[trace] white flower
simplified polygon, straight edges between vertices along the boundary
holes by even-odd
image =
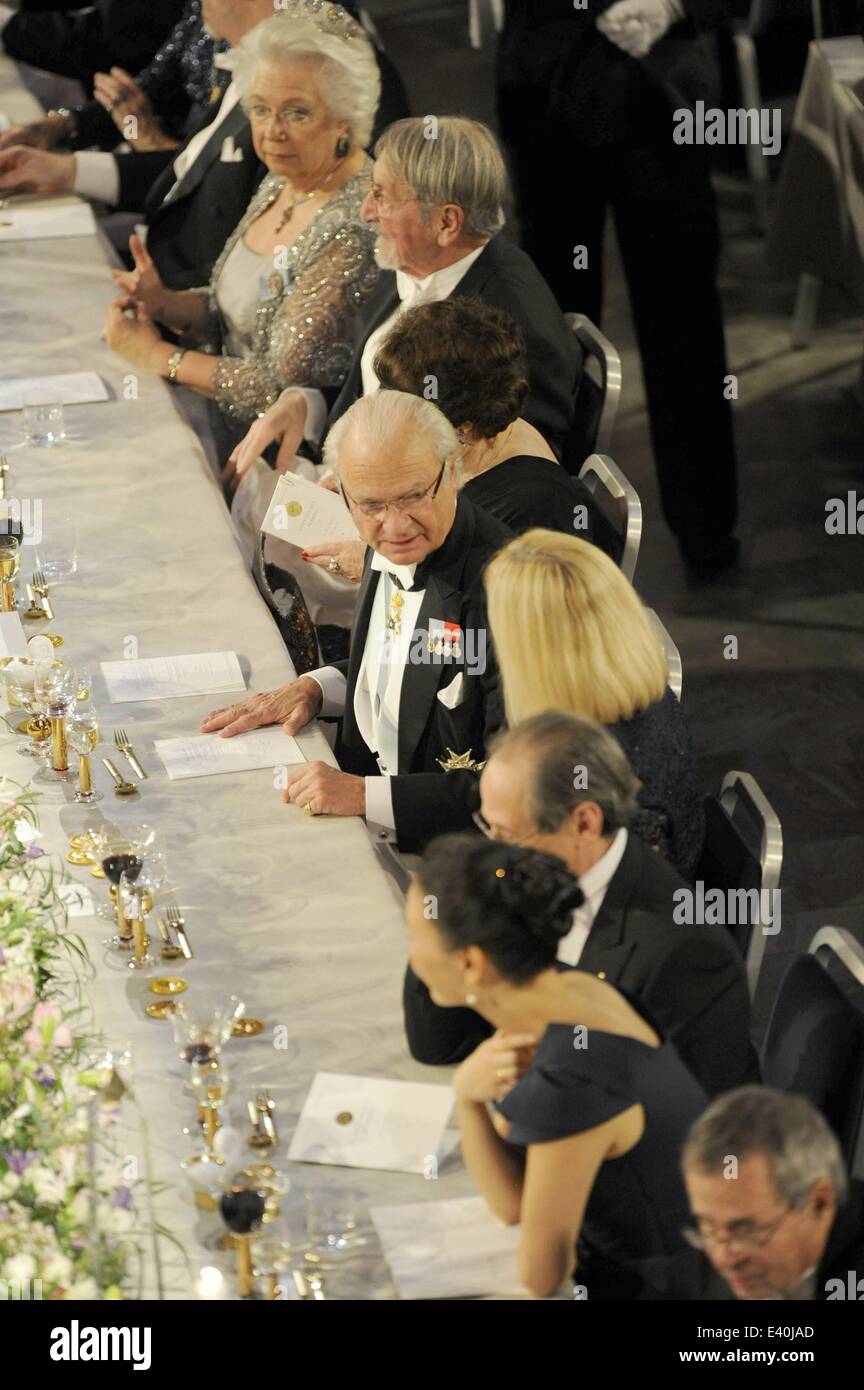
[[[58,1253],[49,1259],[42,1267],[42,1280],[47,1285],[57,1284],[65,1287],[69,1285],[74,1276],[74,1267],[72,1261],[65,1255]]]
[[[32,1255],[25,1253],[19,1253],[7,1260],[3,1267],[3,1277],[7,1280],[19,1280],[24,1281],[33,1279],[37,1271],[36,1262]]]
[[[4,1200],[12,1196],[20,1185],[21,1179],[19,1175],[10,1170],[0,1180],[0,1200]]]
[[[38,1202],[45,1205],[59,1205],[66,1201],[67,1189],[67,1183],[65,1177],[40,1164],[34,1164],[27,1172],[28,1183],[33,1187],[35,1196]]]
[[[113,1235],[122,1235],[128,1232],[134,1225],[134,1214],[125,1208],[102,1205],[100,1208],[97,1219],[98,1228],[101,1232]]]
[[[78,1301],[97,1300],[99,1296],[99,1288],[94,1278],[88,1277],[69,1287],[64,1294],[64,1299],[70,1301]]]

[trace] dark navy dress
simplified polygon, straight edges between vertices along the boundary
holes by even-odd
[[[637,812],[631,826],[634,833],[658,850],[686,880],[691,882],[703,845],[705,824],[702,798],[697,785],[694,760],[689,731],[684,714],[674,693],[668,687],[663,697],[629,719],[609,726],[609,730],[617,739],[642,785],[639,792]]]
[[[574,1047],[578,1037],[571,1024],[551,1024],[542,1038],[531,1069],[496,1107],[510,1122],[509,1143],[524,1147],[580,1134],[604,1123],[638,1103],[645,1109],[644,1135],[628,1153],[602,1163],[588,1201],[578,1245],[578,1283],[586,1285],[588,1297],[633,1297],[642,1274],[642,1262],[679,1251],[684,1245],[681,1229],[688,1221],[688,1207],[678,1160],[688,1128],[709,1104],[705,1094],[668,1041],[655,1048],[627,1037],[594,1030],[580,1031],[585,1045]]]

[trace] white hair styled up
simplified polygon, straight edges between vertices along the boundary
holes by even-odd
[[[244,104],[251,97],[257,68],[263,63],[282,67],[306,62],[318,70],[318,82],[321,98],[334,120],[347,120],[351,144],[365,149],[369,144],[380,97],[380,77],[373,47],[365,32],[339,5],[321,4],[314,9],[301,0],[288,1],[276,13],[253,28],[232,51],[235,56],[233,75]]]

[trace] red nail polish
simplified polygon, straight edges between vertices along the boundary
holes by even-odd
[[[305,551],[301,551],[301,557],[304,561],[308,561],[309,555],[308,557],[308,553],[304,550]]]

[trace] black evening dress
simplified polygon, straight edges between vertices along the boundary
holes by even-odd
[[[688,1128],[708,1105],[707,1097],[668,1041],[656,1048],[627,1037],[590,1029],[577,1035],[572,1024],[553,1024],[546,1028],[531,1069],[496,1107],[510,1122],[509,1142],[522,1147],[566,1138],[597,1127],[638,1103],[644,1108],[644,1135],[629,1152],[601,1164],[588,1201],[578,1244],[577,1284],[585,1286],[588,1299],[630,1299],[645,1290],[645,1262],[674,1254],[686,1246],[680,1230],[688,1221],[688,1207],[678,1160]]]
[[[703,802],[697,785],[692,747],[687,723],[679,702],[670,688],[662,698],[630,718],[609,726],[625,753],[642,786],[639,791],[637,812],[631,826],[634,833],[658,850],[686,880],[691,881],[702,850],[705,830]]]
[[[494,516],[517,535],[536,526],[559,531],[590,541],[594,539],[594,502],[584,483],[568,474],[562,466],[546,458],[526,455],[511,458],[468,480],[462,490],[474,504]],[[576,507],[585,509],[577,513]]]

